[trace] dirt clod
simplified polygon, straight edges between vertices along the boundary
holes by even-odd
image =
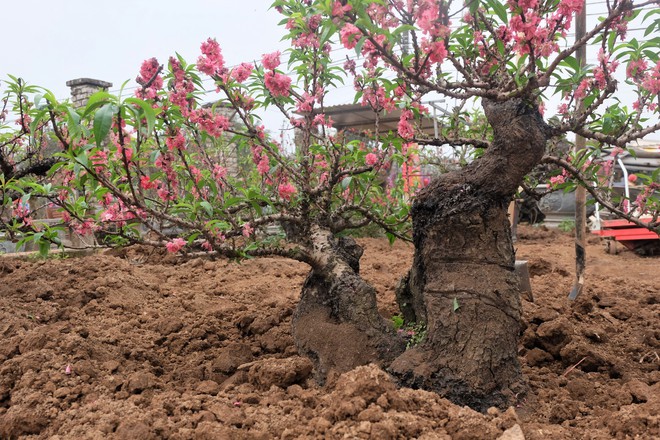
[[[304,382],[310,374],[313,367],[312,363],[309,359],[298,356],[282,359],[267,359],[255,362],[250,368],[248,374],[248,379],[251,383],[260,388],[266,390],[273,386],[284,388],[294,384]]]
[[[558,357],[561,350],[563,348],[572,340],[573,328],[566,318],[560,318],[550,321],[544,322],[538,327],[536,332],[542,347],[549,353],[556,357]]]
[[[517,424],[512,427],[506,430],[497,440],[525,440],[524,434],[520,425]]]

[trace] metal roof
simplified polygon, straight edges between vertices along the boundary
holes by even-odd
[[[333,127],[339,130],[371,131],[375,131],[376,127],[376,114],[371,107],[358,104],[343,104],[324,108],[324,114],[331,117],[334,122]],[[397,108],[390,112],[380,112],[378,123],[380,132],[396,131],[401,116],[402,110]],[[435,134],[434,118],[430,115],[425,117],[420,118],[415,121],[421,130],[425,133],[432,136]]]

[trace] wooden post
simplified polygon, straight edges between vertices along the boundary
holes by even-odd
[[[569,295],[569,300],[574,300],[581,294],[584,284],[584,274],[586,266],[586,190],[584,186],[580,185],[576,188],[575,207],[575,240],[576,262],[576,278],[574,286]],[[586,0],[583,0],[583,4],[582,9],[578,15],[576,21],[576,27],[575,42],[579,41],[586,33]],[[585,149],[586,145],[586,141],[584,137],[576,134],[574,149],[576,153]],[[580,66],[583,67],[586,63],[586,45],[577,49],[576,55]],[[584,103],[580,99],[578,110],[580,112],[584,111]]]

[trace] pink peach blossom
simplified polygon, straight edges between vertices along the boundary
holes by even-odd
[[[290,197],[297,192],[297,190],[295,186],[289,183],[284,183],[279,186],[278,190],[280,197],[288,201],[292,198]]]
[[[281,64],[280,57],[281,53],[278,51],[271,53],[262,55],[262,63],[265,69],[273,70],[277,68]]]
[[[291,78],[285,75],[273,71],[265,74],[265,85],[266,87],[274,97],[288,97],[290,93]]]
[[[253,228],[249,223],[245,223],[243,226],[242,231],[242,235],[247,238],[248,238],[254,233],[254,229]]]
[[[251,63],[243,63],[238,66],[234,68],[231,75],[237,82],[242,82],[246,80],[251,74],[254,67]]]
[[[166,245],[167,251],[171,253],[176,253],[177,252],[185,246],[187,242],[184,239],[180,238],[176,238],[166,243]]]
[[[224,73],[225,69],[224,64],[224,59],[222,55],[220,47],[216,40],[210,38],[201,45],[201,51],[203,55],[198,58],[197,66],[200,71],[210,76],[218,75]]]
[[[352,49],[356,47],[359,41],[362,36],[362,32],[354,24],[348,23],[340,30],[340,36],[342,44],[348,49]]]

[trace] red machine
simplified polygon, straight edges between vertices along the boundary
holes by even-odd
[[[623,219],[600,219],[597,208],[596,214],[601,228],[591,231],[598,236],[611,238],[608,244],[608,252],[616,253],[616,242],[620,243],[627,248],[641,255],[655,255],[660,254],[660,236],[656,233]],[[651,173],[660,166],[660,146],[649,148],[634,148],[636,155],[625,153],[621,156],[616,156],[618,172],[614,174],[621,178],[613,184],[614,189],[619,191],[629,199],[636,189],[630,187],[629,178],[630,172]],[[643,223],[646,218],[649,222],[652,217],[643,215],[639,218]]]
[[[609,237],[625,246],[627,248],[634,251],[646,254],[652,248],[656,247],[660,248],[658,241],[660,237],[657,233],[648,230],[626,220],[622,219],[615,219],[611,220],[601,220],[601,229],[591,232],[602,237]],[[609,249],[615,252],[616,248],[610,245]]]

